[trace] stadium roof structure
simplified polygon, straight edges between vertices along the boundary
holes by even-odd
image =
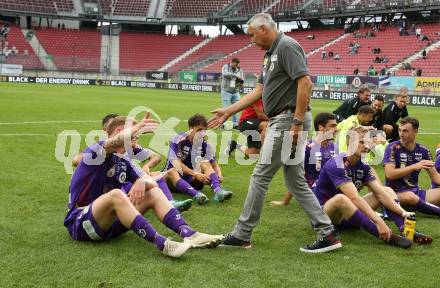
[[[338,18],[369,15],[380,15],[401,12],[412,12],[435,11],[440,10],[440,0],[395,0],[389,1],[367,0],[169,0],[165,1],[155,0],[36,0],[32,1],[22,0],[0,0],[0,14],[4,16],[31,16],[77,20],[98,21],[104,21],[139,24],[156,24],[160,25],[171,24],[206,24],[211,25],[226,24],[243,24],[254,14],[260,12],[270,12],[277,21],[292,21],[331,18]]]

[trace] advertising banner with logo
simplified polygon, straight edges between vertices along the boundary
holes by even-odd
[[[200,82],[206,82],[204,81],[210,82],[214,82],[218,81],[221,77],[221,73],[214,73],[198,72],[197,75],[197,80]]]
[[[186,82],[196,82],[197,80],[197,74],[196,72],[188,71],[181,71],[183,72],[179,72],[179,81]]]
[[[146,79],[149,80],[168,80],[168,72],[158,71],[147,71],[146,74]]]
[[[415,89],[413,90],[420,91],[429,91],[440,92],[440,78],[438,77],[416,77],[415,80]]]

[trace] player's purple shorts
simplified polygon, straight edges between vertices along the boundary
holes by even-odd
[[[407,192],[413,192],[415,194],[421,199],[425,201],[426,199],[426,190],[417,188],[412,188],[414,189],[404,191],[396,192],[396,194]]]
[[[92,203],[90,205],[81,210],[82,209],[78,209],[72,214],[75,215],[75,220],[67,226],[68,231],[72,239],[80,241],[91,241],[104,240],[114,238],[128,231],[128,228],[122,225],[117,218],[112,225],[107,231],[103,231],[98,225],[95,220],[92,213]]]

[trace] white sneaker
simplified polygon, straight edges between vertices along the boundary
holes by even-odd
[[[178,258],[180,257],[191,248],[190,244],[173,241],[169,239],[167,239],[164,244],[164,248],[162,252],[164,255],[169,256],[174,258]]]
[[[189,237],[184,238],[184,243],[186,243],[190,245],[194,248],[214,248],[218,246],[222,241],[224,239],[224,235],[211,235],[203,233],[196,232],[196,233]]]

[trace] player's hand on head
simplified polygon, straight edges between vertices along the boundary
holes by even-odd
[[[227,112],[225,108],[220,108],[210,111],[211,115],[212,113],[213,115],[208,121],[208,128],[215,129],[219,127],[228,119],[230,115]]]

